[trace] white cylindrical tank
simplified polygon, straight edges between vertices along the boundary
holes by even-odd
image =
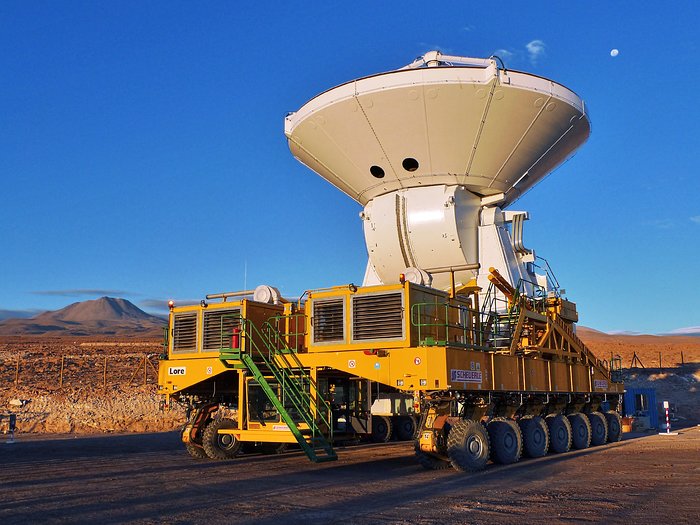
[[[477,250],[480,198],[462,187],[441,185],[404,189],[374,198],[366,206],[362,213],[364,232],[370,263],[381,282],[396,282],[400,274],[410,267],[419,268],[432,274],[434,288],[449,288],[451,276],[447,272],[437,273],[435,269],[447,267],[458,267],[478,262]],[[459,271],[455,275],[456,282],[465,284],[475,276],[474,271]]]

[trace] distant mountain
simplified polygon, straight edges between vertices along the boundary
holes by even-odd
[[[669,332],[663,335],[684,336],[700,336],[700,326],[696,326],[692,327],[688,327],[676,329]]]
[[[74,303],[60,310],[45,312],[28,319],[10,319],[0,322],[0,335],[42,335],[47,334],[59,336],[63,335],[76,336],[109,335],[122,336],[155,337],[160,336],[166,323],[163,319],[146,313],[127,300],[119,298],[102,297],[98,299]]]
[[[681,340],[694,339],[700,338],[700,327],[693,327],[678,329],[671,332],[658,334],[653,334],[628,331],[616,331],[604,332],[580,325],[576,329],[577,335],[587,343],[590,341],[624,341],[630,344],[638,343],[643,344],[654,342],[658,344],[665,340],[677,342]]]
[[[35,316],[44,310],[14,310],[0,309],[0,321],[7,319],[16,318],[29,318]]]

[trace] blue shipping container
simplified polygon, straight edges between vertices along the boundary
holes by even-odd
[[[630,388],[625,391],[623,402],[623,415],[629,417],[648,417],[650,428],[658,429],[658,412],[656,398],[656,391],[652,388]]]

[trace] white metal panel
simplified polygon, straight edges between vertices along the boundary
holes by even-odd
[[[364,231],[371,265],[382,283],[396,283],[400,274],[410,267],[428,270],[449,266],[458,267],[478,261],[477,244],[477,230],[480,199],[462,188],[455,186],[433,186],[420,188],[410,188],[375,198],[364,209]],[[445,273],[433,273],[433,286],[444,290],[450,286],[450,275]],[[473,271],[456,271],[456,282],[464,284],[476,275]]]
[[[588,136],[590,129],[581,98],[567,88],[549,80],[524,73],[499,71],[495,68],[431,67],[396,71],[357,80],[330,90],[313,99],[286,119],[285,132],[295,156],[360,203],[365,204],[375,197],[406,187],[460,184],[481,195],[506,194],[505,207],[568,157]],[[420,168],[408,172],[401,166],[405,158],[417,159]],[[380,166],[385,175],[379,179],[370,173],[371,166]]]

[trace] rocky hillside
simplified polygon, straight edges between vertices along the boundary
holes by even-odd
[[[98,299],[74,303],[60,310],[45,312],[27,319],[10,319],[0,322],[0,336],[18,335],[86,336],[105,335],[124,337],[161,337],[165,320],[146,313],[127,300],[118,298],[103,297]]]

